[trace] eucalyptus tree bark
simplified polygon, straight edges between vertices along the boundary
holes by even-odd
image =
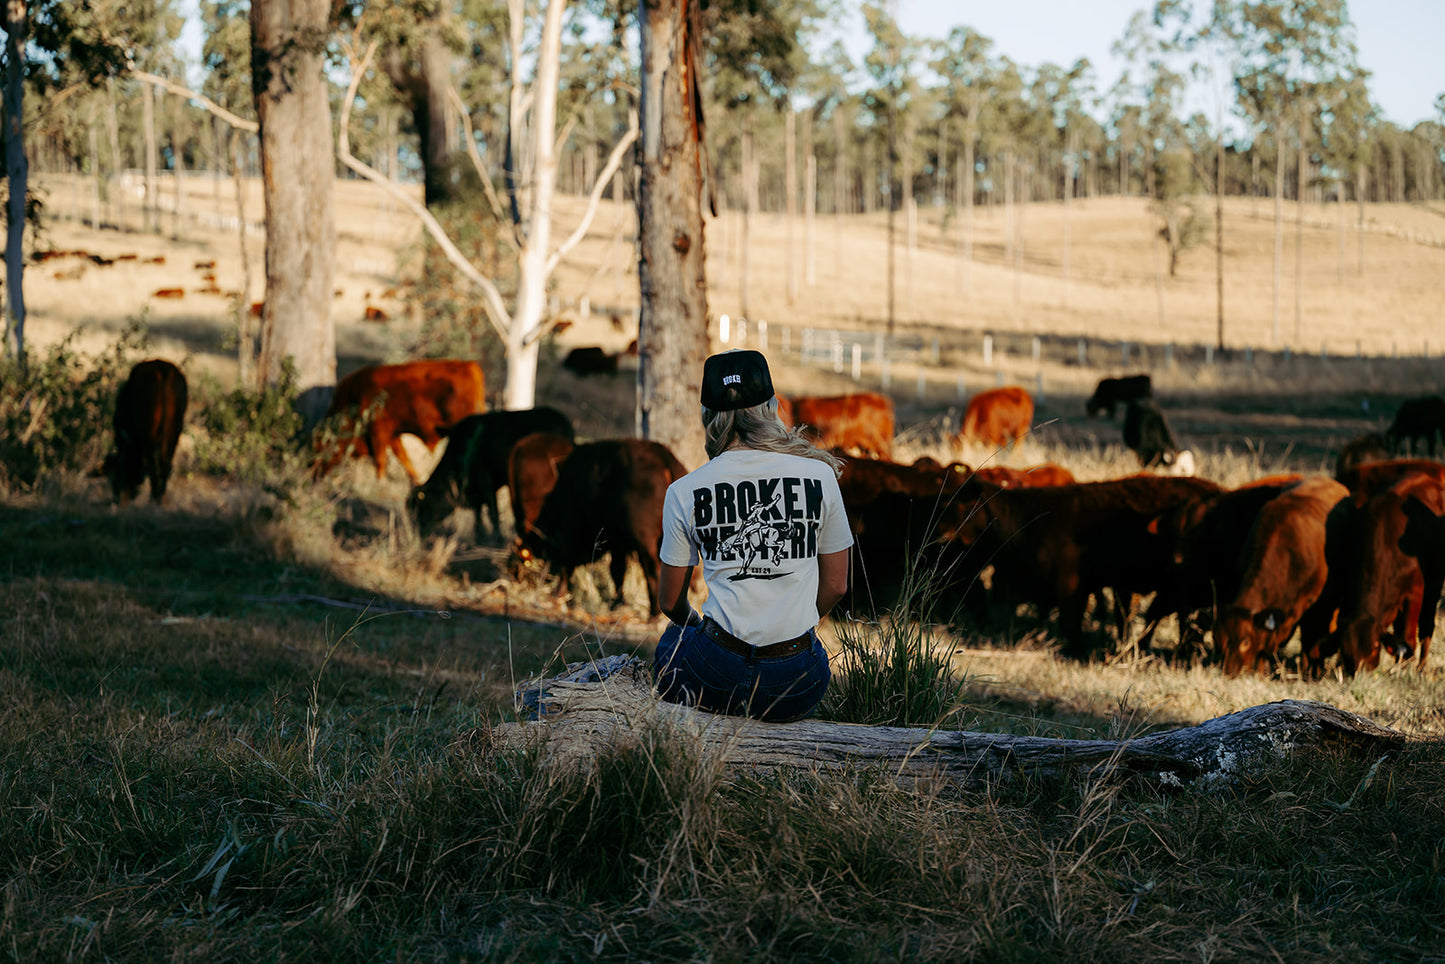
[[[1217,336],[1217,347],[1222,351],[1225,345],[1224,270],[1223,212],[1222,200],[1224,188],[1223,180],[1224,164],[1224,153],[1221,116],[1216,132],[1215,208]]]
[[[641,315],[639,324],[638,435],[667,445],[686,466],[696,467],[706,460],[697,411],[702,364],[708,348],[704,229],[702,214],[703,120],[701,116],[698,0],[642,0],[640,11],[642,79],[639,214]]]
[[[1303,267],[1304,219],[1309,165],[1307,131],[1308,114],[1307,109],[1308,99],[1301,94],[1297,105],[1298,115],[1297,174],[1297,203],[1296,222],[1294,332],[1294,342],[1299,345],[1302,334],[1303,295]]]
[[[840,106],[835,106],[833,112],[834,154],[833,187],[834,265],[835,273],[841,275],[842,265],[842,227],[844,215],[850,210],[847,203],[846,134],[846,122]]]
[[[739,304],[740,316],[745,319],[750,316],[750,261],[752,220],[757,206],[757,182],[750,114],[745,107],[742,120],[741,157],[743,188],[743,208],[739,273]]]
[[[450,174],[456,139],[447,93],[452,87],[451,68],[452,55],[442,37],[448,5],[436,4],[430,17],[420,27],[420,37],[416,43],[417,55],[414,63],[405,62],[400,47],[394,47],[386,60],[386,72],[393,85],[405,100],[418,135],[424,186],[424,203],[429,206],[451,200],[453,196]]]
[[[1357,274],[1363,275],[1365,263],[1365,209],[1366,165],[1362,162],[1356,170],[1356,200],[1357,216],[1356,227],[1358,252],[1357,267]]]
[[[265,385],[278,384],[287,357],[295,363],[298,410],[308,426],[318,421],[328,407],[336,379],[335,329],[332,314],[336,237],[332,194],[335,168],[328,86],[323,71],[331,5],[327,0],[253,0],[250,11],[252,50],[252,85],[257,111],[266,224],[265,263],[266,290],[261,320],[259,375]]]
[[[786,294],[787,304],[791,307],[796,300],[798,287],[797,280],[795,243],[795,225],[797,213],[796,113],[790,105],[784,113],[785,247]]]
[[[1280,304],[1282,280],[1283,236],[1283,210],[1282,203],[1284,188],[1284,150],[1282,124],[1282,119],[1276,115],[1274,126],[1276,134],[1275,181],[1274,198],[1274,236],[1272,282],[1272,308],[1271,319],[1272,345],[1279,345],[1281,334]]]
[[[240,258],[242,267],[242,278],[238,294],[233,307],[237,320],[238,342],[238,379],[241,387],[248,390],[260,389],[255,376],[255,340],[251,327],[250,294],[252,275],[250,258],[246,235],[245,189],[242,174],[241,133],[233,129],[229,136],[233,161],[232,165]]]
[[[1071,212],[1074,189],[1073,163],[1076,153],[1076,129],[1066,123],[1066,148],[1064,157],[1063,176],[1063,242],[1061,271],[1062,283],[1062,305],[1066,310],[1069,305],[1069,292],[1071,261]]]
[[[19,0],[8,0],[3,9],[3,26],[6,33],[6,73],[4,95],[4,132],[8,195],[7,206],[5,306],[6,320],[6,352],[25,366],[24,332],[26,316],[23,285],[24,267],[24,235],[28,186],[28,163],[24,140],[24,107],[25,47],[28,31],[28,14],[25,4]]]
[[[155,124],[155,88],[148,84],[142,84],[142,90],[144,153],[143,163],[144,177],[144,220],[145,230],[149,232],[159,231],[159,206],[157,192],[157,146]]]
[[[113,79],[107,77],[107,107],[106,124],[110,151],[112,186],[111,195],[116,205],[116,222],[119,230],[127,231],[125,193],[123,182],[124,166],[120,145],[116,102]]]
[[[92,104],[91,116],[87,125],[89,161],[92,175],[92,203],[91,228],[97,230],[101,227],[101,176],[99,162],[98,133],[96,129],[95,109]]]

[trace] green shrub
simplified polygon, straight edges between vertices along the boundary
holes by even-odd
[[[17,358],[0,358],[0,479],[11,485],[30,489],[44,475],[62,471],[88,471],[101,461],[112,431],[115,400],[118,388],[150,341],[143,322],[133,321],[110,348],[93,358],[84,355],[73,345],[79,332],[73,332],[41,356],[31,355],[23,366]]]
[[[302,446],[300,438],[303,421],[295,406],[297,396],[294,365],[287,359],[280,383],[255,390],[240,387],[225,393],[213,377],[203,376],[200,388],[199,424],[203,431],[198,437],[195,448],[195,466],[197,471],[216,476],[225,476],[271,489],[287,490],[304,478],[312,457],[309,449]]]

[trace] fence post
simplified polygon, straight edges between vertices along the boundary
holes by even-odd
[[[861,365],[862,351],[860,343],[854,342],[851,347],[851,367],[852,377],[855,382],[861,379]]]
[[[1247,367],[1252,366],[1252,346],[1246,346],[1244,356],[1245,363]]]
[[[782,330],[782,337],[781,354],[786,355],[790,350],[790,338],[791,330],[789,326],[784,326]]]
[[[1130,344],[1126,341],[1121,343],[1121,352],[1123,365],[1126,367],[1130,364]]]
[[[757,328],[758,346],[760,350],[766,350],[768,346],[768,329],[766,321],[760,319],[757,324]]]
[[[992,365],[993,347],[993,338],[991,334],[985,334],[983,338],[983,366],[988,367]]]
[[[959,401],[963,400],[967,396],[966,382],[964,374],[960,372],[957,377],[956,390],[956,396]]]
[[[1214,361],[1214,345],[1205,345],[1206,365],[1213,365]]]
[[[1036,372],[1036,382],[1035,399],[1040,402],[1044,397],[1044,382],[1042,372]]]
[[[1037,336],[1033,336],[1031,344],[1031,349],[1032,361],[1036,366],[1040,362],[1041,356],[1041,339]]]
[[[1081,367],[1087,367],[1087,359],[1086,338],[1078,338],[1077,349],[1078,362]]]
[[[886,393],[890,387],[890,372],[888,360],[885,355],[881,360],[881,371],[880,376],[881,386],[881,390]]]
[[[843,355],[841,338],[836,330],[832,332],[831,351],[834,373],[840,373],[843,371]]]
[[[931,364],[936,366],[940,364],[941,355],[940,352],[940,343],[938,337],[932,337],[930,357]]]
[[[1005,377],[1001,369],[997,369],[995,372],[995,378],[996,386],[1001,387],[1004,385]]]
[[[886,356],[885,335],[881,332],[876,334],[874,351],[875,357],[878,361],[882,362]]]
[[[740,345],[746,345],[747,339],[747,320],[744,318],[739,318],[736,325],[738,341]]]
[[[722,314],[719,318],[719,339],[721,344],[726,345],[730,343],[730,317],[726,314]]]
[[[1174,364],[1174,346],[1172,342],[1166,343],[1165,352],[1165,364],[1166,368],[1172,368]]]

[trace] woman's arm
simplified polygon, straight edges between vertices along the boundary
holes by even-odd
[[[828,613],[833,607],[847,592],[850,581],[851,547],[836,552],[819,554],[818,558],[819,574],[817,609],[820,618]]]
[[[687,625],[692,612],[687,596],[687,592],[692,580],[694,566],[682,567],[662,563],[659,584],[659,605],[663,612],[673,622],[681,626]]]

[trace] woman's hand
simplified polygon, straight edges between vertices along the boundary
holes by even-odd
[[[692,581],[693,567],[680,567],[662,563],[659,584],[659,605],[662,611],[673,622],[680,626],[688,626],[694,617],[686,592]]]

